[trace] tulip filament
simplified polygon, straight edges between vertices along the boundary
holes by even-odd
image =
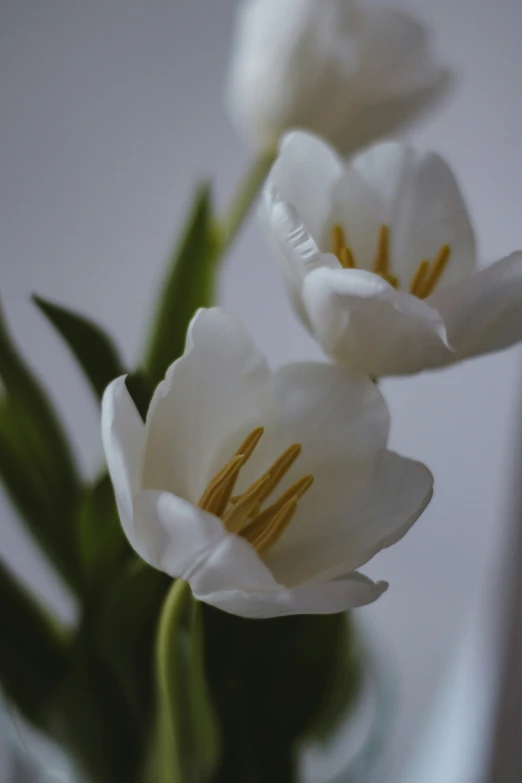
[[[259,554],[263,554],[279,540],[296,513],[299,499],[308,491],[314,480],[312,475],[305,475],[282,493],[280,497],[263,510],[262,505],[276,488],[298,457],[302,449],[301,444],[292,444],[279,456],[268,470],[240,495],[233,496],[234,489],[241,470],[253,452],[264,432],[264,428],[258,427],[251,432],[243,442],[235,454],[211,480],[202,495],[199,504],[201,508],[220,517],[227,531],[243,536]]]
[[[449,245],[443,245],[432,263],[426,259],[421,261],[410,283],[409,292],[418,298],[424,299],[432,294],[440,280],[449,261],[451,251]],[[376,254],[371,271],[381,277],[397,290],[400,285],[399,278],[392,273],[390,267],[390,228],[386,225],[382,225],[380,229]],[[332,226],[330,252],[337,257],[342,267],[346,269],[357,269],[357,263],[353,252],[347,243],[344,229],[338,224]]]

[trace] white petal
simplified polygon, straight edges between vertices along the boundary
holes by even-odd
[[[476,252],[474,236],[465,205],[454,177],[446,163],[437,154],[423,154],[404,144],[388,142],[373,147],[355,158],[352,163],[353,169],[364,182],[374,202],[373,246],[370,255],[359,255],[355,246],[357,264],[371,270],[377,247],[379,226],[385,224],[390,227],[391,241],[391,271],[398,276],[402,290],[408,290],[409,284],[422,260],[434,260],[443,245],[449,245],[451,250],[450,261],[441,279],[441,285],[446,285],[469,276],[474,268]],[[344,224],[348,238],[357,231],[361,211],[350,192],[350,180],[343,186],[339,186],[338,198],[346,202],[346,218]],[[363,223],[368,224],[366,216]]]
[[[522,340],[522,252],[516,252],[489,267],[478,272],[470,280],[462,282],[436,292],[428,301],[430,305],[438,309],[444,321],[449,339],[455,349],[454,361],[460,359],[503,349]]]
[[[398,11],[370,8],[345,0],[246,0],[240,6],[227,92],[232,118],[249,143],[261,150],[273,148],[285,130],[299,128],[311,130],[329,140],[345,153],[397,128],[404,119],[402,112],[396,110],[395,103],[399,101],[409,120],[415,113],[415,102],[405,103],[415,94],[418,107],[428,104],[428,90],[441,80],[441,71],[431,58],[424,29],[414,20]],[[371,109],[379,107],[385,110],[372,116],[375,122],[370,123]],[[424,102],[418,99],[424,92]]]
[[[279,543],[266,557],[266,561],[279,581],[284,579],[286,584],[294,584],[307,580],[323,582],[360,567],[381,550],[395,543],[402,538],[425,509],[432,496],[433,478],[428,469],[420,463],[403,458],[391,452],[386,452],[371,482],[352,503],[348,504],[342,514],[321,517],[318,521],[315,537],[300,541],[296,538],[292,541],[284,535]]]
[[[275,418],[254,456],[244,470],[242,481],[247,484],[268,469],[273,461],[292,444],[299,443],[302,447],[300,455],[267,502],[271,502],[296,481],[306,475],[314,475],[314,483],[300,502],[295,516],[285,535],[285,539],[292,541],[316,535],[322,516],[341,512],[355,495],[371,480],[377,463],[386,445],[389,429],[389,416],[386,404],[378,388],[364,375],[338,365],[314,363],[303,363],[285,366],[276,374]]]
[[[331,135],[330,140],[341,153],[354,153],[371,143],[395,135],[413,121],[436,107],[449,92],[453,82],[452,73],[440,70],[427,85],[403,96],[390,97],[363,103],[355,101],[352,105],[347,103],[345,110],[345,121],[340,123],[336,133]]]
[[[416,297],[396,291],[378,276],[361,270],[331,270],[321,269],[313,272],[306,278],[303,291],[303,300],[315,334],[325,351],[336,360],[358,369],[373,377],[419,372],[428,367],[443,364],[451,359],[452,349],[447,338],[443,321],[437,311]]]
[[[151,403],[146,423],[148,438],[144,472],[144,489],[164,489],[197,503],[210,478],[231,458],[244,437],[254,428],[263,424],[272,400],[272,377],[265,360],[245,328],[237,319],[218,308],[198,311],[190,325],[184,355],[171,366],[164,381],[159,384]]]
[[[165,492],[143,491],[136,497],[135,506],[136,527],[146,540],[151,564],[170,575],[188,581],[196,598],[230,613],[245,617],[262,618],[305,613],[333,613],[364,605],[377,599],[387,587],[386,583],[375,583],[360,574],[351,573],[324,584],[304,584],[290,590],[277,583],[271,573],[248,543],[240,537],[227,533],[219,519],[177,497]]]
[[[422,463],[405,458],[393,452],[386,452],[374,481],[349,512],[358,520],[357,528],[353,529],[347,548],[353,552],[350,568],[359,568],[383,549],[393,545],[403,537],[424,511],[432,498],[434,478],[428,468]]]
[[[268,180],[277,190],[282,200],[291,204],[298,213],[316,242],[320,242],[324,232],[325,225],[329,223],[333,205],[334,188],[345,172],[343,162],[332,147],[314,135],[303,132],[293,132],[286,135],[282,142],[279,155],[270,173]]]
[[[373,8],[368,6],[361,10],[359,31],[360,51],[358,83],[361,94],[365,96],[367,103],[373,96],[374,100],[392,96],[396,98],[414,92],[431,84],[439,78],[440,68],[434,63],[429,55],[427,30],[420,22],[400,10],[381,7]]]
[[[269,181],[264,189],[260,217],[268,241],[280,263],[289,298],[297,314],[309,330],[310,326],[306,311],[302,303],[302,288],[305,277],[312,270],[323,267],[338,268],[340,262],[332,255],[322,253],[304,224],[300,216],[293,206],[282,200],[276,188]]]
[[[315,129],[320,133],[337,126],[339,114],[343,116],[343,92],[356,70],[356,52],[351,21],[353,4],[334,0],[284,0],[248,0],[241,4],[237,21],[232,60],[227,89],[227,100],[232,118],[249,143],[260,150],[275,147],[285,130],[298,127]]]
[[[170,493],[145,490],[138,494],[135,500],[135,528],[147,543],[150,556],[149,562],[171,576],[181,578],[189,582],[195,595],[203,600],[206,594],[236,588],[257,591],[277,590],[278,586],[270,572],[249,544],[243,539],[227,532],[219,518]]]
[[[389,587],[385,581],[376,583],[356,572],[328,582],[304,584],[291,589],[280,588],[276,591],[264,593],[233,590],[208,594],[200,599],[223,610],[240,616],[259,619],[300,614],[327,614],[338,613],[374,602]]]
[[[309,583],[289,590],[278,583],[251,546],[243,538],[227,533],[218,518],[169,493],[163,492],[143,491],[135,498],[135,526],[146,542],[149,554],[148,562],[171,576],[187,580],[196,598],[230,613],[245,617],[262,618],[305,613],[334,613],[372,602],[387,588],[385,583],[375,583],[359,574],[350,574],[324,584]]]
[[[145,441],[145,427],[125,385],[125,376],[114,380],[107,388],[102,398],[102,439],[110,477],[113,485],[120,518],[124,530],[131,544],[141,557],[148,560],[147,550],[134,527],[133,518],[133,497],[141,488]]]

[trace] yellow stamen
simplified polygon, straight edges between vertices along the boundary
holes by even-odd
[[[264,427],[258,427],[251,432],[243,442],[236,452],[237,456],[241,455],[244,459],[243,465],[247,461],[253,452],[264,432]]]
[[[429,270],[430,266],[430,262],[427,260],[423,260],[419,265],[410,285],[410,293],[413,295],[418,296],[422,290],[426,276]]]
[[[448,263],[451,251],[449,245],[443,245],[432,265],[428,260],[423,260],[419,265],[411,281],[409,289],[411,294],[419,298],[424,299],[432,293],[439,281]],[[400,279],[390,271],[390,227],[384,223],[380,228],[377,249],[372,271],[380,276],[396,289],[400,288]],[[335,224],[331,231],[331,251],[338,259],[341,266],[345,269],[354,269],[358,266],[353,252],[346,242],[346,236],[344,230],[339,224]]]
[[[384,277],[389,273],[390,260],[389,245],[390,232],[388,225],[382,225],[380,229],[377,252],[374,263],[373,270],[375,273]]]
[[[332,227],[331,236],[331,251],[338,259],[342,250],[346,245],[345,236],[343,228],[338,224],[337,224]]]
[[[271,524],[261,533],[257,539],[250,542],[259,554],[263,554],[276,543],[285,531],[296,512],[298,504],[297,498],[293,498],[286,503],[280,511],[274,518]]]
[[[347,269],[351,269],[356,268],[356,264],[355,259],[353,253],[350,248],[346,246],[340,252],[338,256],[339,261],[342,267]]]
[[[201,508],[217,515],[220,508],[232,482],[236,481],[245,458],[241,455],[236,455],[213,477],[200,499],[199,504]],[[230,492],[233,491],[233,483]]]
[[[271,478],[270,482],[266,485],[266,491],[260,499],[260,501],[265,500],[277,486],[288,471],[299,455],[302,449],[302,445],[297,443],[290,446],[267,470],[265,475],[269,474]],[[231,503],[237,503],[242,499],[242,494],[231,498]]]
[[[301,453],[302,448],[301,444],[297,443],[290,446],[272,465],[267,471],[271,478],[270,482],[267,484],[265,494],[261,497],[262,500],[266,499],[277,486]]]
[[[252,454],[264,432],[261,426],[252,431],[243,442],[234,456],[212,479],[201,497],[199,504],[201,508],[221,518],[226,529],[230,532],[243,536],[261,553],[266,551],[283,533],[295,513],[298,501],[313,482],[313,476],[306,476],[296,482],[281,495],[279,499],[263,512],[260,511],[261,505],[279,483],[301,453],[301,444],[292,444],[275,461],[269,470],[258,479],[244,492],[235,498],[231,497],[241,469]]]
[[[226,513],[223,518],[223,523],[226,529],[234,533],[239,533],[252,511],[259,503],[264,495],[265,489],[271,478],[270,474],[265,474],[252,484],[250,488],[240,496],[236,502]]]
[[[383,279],[387,281],[393,288],[398,289],[399,285],[399,279],[395,275],[388,273],[382,275]]]
[[[231,499],[240,470],[252,454],[264,432],[264,428],[260,427],[253,430],[242,443],[235,455],[213,478],[199,501],[199,506],[210,512],[220,516],[224,513]]]
[[[416,295],[420,298],[425,299],[432,293],[439,281],[448,263],[451,251],[448,245],[441,246],[441,248],[436,258],[422,287],[421,292]]]
[[[272,524],[273,520],[278,514],[288,501],[294,498],[299,499],[306,493],[313,483],[314,479],[313,475],[307,475],[298,480],[289,488],[270,506],[256,517],[242,532],[247,541],[257,538],[261,531]]]
[[[337,258],[343,268],[356,268],[357,266],[354,254],[347,244],[344,230],[338,223],[332,227],[331,236],[330,250]]]

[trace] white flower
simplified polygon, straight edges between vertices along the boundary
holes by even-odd
[[[311,130],[325,137],[343,152],[348,152],[395,131],[436,100],[448,84],[448,75],[433,60],[429,51],[426,30],[419,22],[399,10],[361,6],[354,0],[243,0],[238,14],[233,54],[227,86],[227,101],[232,119],[249,145],[260,151],[275,149],[282,134],[288,130],[298,128]]]
[[[331,357],[375,377],[413,373],[504,348],[522,339],[522,252],[517,252],[481,271],[475,271],[476,253],[473,231],[459,189],[446,163],[436,154],[420,154],[402,143],[382,143],[357,156],[346,167],[333,149],[314,136],[302,132],[287,135],[265,187],[262,218],[280,260],[291,299],[302,320]]]
[[[107,388],[103,401],[102,426],[104,447],[124,530],[132,546],[144,560],[168,574],[188,581],[196,598],[232,613],[249,617],[267,617],[288,614],[337,612],[375,601],[387,587],[385,582],[374,583],[356,570],[380,550],[399,540],[423,511],[432,494],[432,476],[425,467],[386,450],[389,422],[386,405],[376,386],[363,375],[335,365],[309,363],[290,365],[273,374],[243,326],[220,309],[200,310],[191,322],[185,354],[171,366],[164,381],[157,388],[144,425],[127,391],[124,378],[117,379]]]

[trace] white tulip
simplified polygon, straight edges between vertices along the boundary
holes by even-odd
[[[436,154],[421,154],[401,143],[382,143],[357,156],[347,167],[332,148],[312,135],[298,132],[286,136],[265,188],[261,215],[270,241],[280,259],[289,293],[298,315],[333,359],[376,377],[414,373],[507,347],[522,339],[522,252],[517,252],[483,270],[477,271],[474,234],[459,189],[447,164]]]
[[[295,128],[311,130],[325,137],[342,152],[348,152],[395,131],[436,100],[448,84],[448,74],[437,65],[430,54],[426,30],[419,22],[399,10],[361,6],[354,0],[243,0],[238,13],[232,60],[227,86],[227,101],[232,119],[249,146],[259,151],[275,150],[282,133]]]
[[[267,617],[290,614],[338,612],[375,601],[388,586],[383,582],[374,583],[356,570],[379,551],[400,539],[424,510],[432,494],[432,476],[425,467],[386,450],[389,422],[386,405],[377,387],[363,375],[335,365],[311,363],[288,365],[273,374],[242,324],[220,309],[200,310],[191,323],[184,355],[173,364],[155,393],[144,425],[129,395],[123,377],[114,381],[104,393],[102,422],[103,442],[123,527],[134,550],[152,566],[189,583],[196,598],[231,613],[248,617]]]

